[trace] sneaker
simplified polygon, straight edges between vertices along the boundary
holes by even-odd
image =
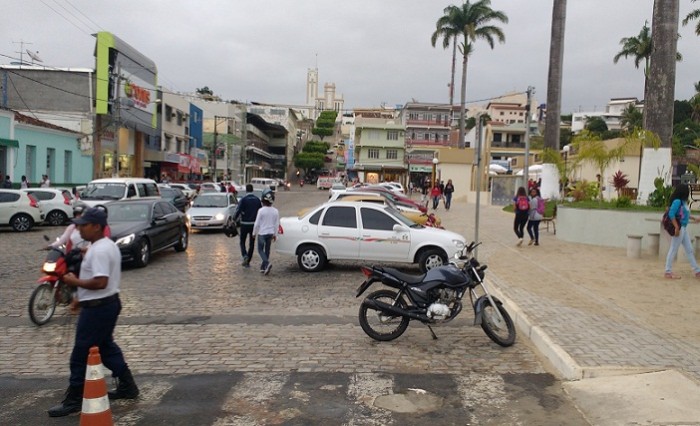
[[[667,272],[664,274],[664,278],[669,279],[680,279],[681,277],[672,273],[673,272]],[[698,276],[697,273],[696,276]]]
[[[265,274],[263,275],[268,275],[270,272],[272,268],[272,265],[270,264],[268,264],[263,273]]]
[[[539,243],[537,242],[534,243],[535,246],[539,246]]]
[[[523,242],[523,238],[519,238],[517,244],[515,245],[520,246],[521,246]]]
[[[700,272],[696,272],[695,275],[696,278],[700,278]]]
[[[534,240],[532,239],[531,239],[528,244],[529,245],[531,245],[536,244]]]

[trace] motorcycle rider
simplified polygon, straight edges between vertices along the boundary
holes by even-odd
[[[84,242],[75,224],[71,223],[66,228],[61,236],[54,242],[50,244],[46,249],[57,248],[64,245],[66,246],[66,252],[70,251],[72,247],[77,247]],[[73,207],[73,214],[75,220],[80,217],[85,209],[85,206],[81,205],[77,205]]]
[[[242,258],[242,266],[249,267],[255,247],[255,237],[253,234],[253,229],[256,219],[258,211],[262,207],[261,200],[253,194],[254,187],[249,182],[246,186],[246,194],[239,203],[234,214],[234,221],[241,217],[239,239]],[[246,239],[249,238],[249,243],[247,251],[246,249]]]

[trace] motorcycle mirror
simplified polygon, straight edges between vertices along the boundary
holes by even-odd
[[[43,239],[48,242],[49,240],[50,242],[50,239],[47,235],[43,235]]]

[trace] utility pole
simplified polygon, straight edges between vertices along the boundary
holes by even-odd
[[[527,100],[525,108],[526,112],[525,127],[525,154],[523,171],[524,183],[524,187],[528,190],[529,176],[529,167],[530,145],[530,122],[531,124],[530,108],[532,95],[534,92],[534,87],[528,85],[527,92]]]
[[[475,230],[474,241],[478,243],[479,241],[479,231],[480,209],[480,197],[482,181],[481,158],[481,152],[483,129],[483,114],[477,114],[477,127],[476,144],[477,144],[474,162],[476,167],[476,195],[475,218]],[[475,259],[478,257],[478,247],[474,252]]]
[[[217,182],[216,177],[216,149],[218,142],[218,120],[219,116],[215,116],[214,129],[214,137],[211,150],[211,177],[213,182]]]

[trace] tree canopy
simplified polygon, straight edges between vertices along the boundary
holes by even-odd
[[[326,111],[322,111],[317,119],[314,127],[311,132],[314,135],[319,136],[322,141],[324,137],[333,135],[335,128],[335,122],[337,115],[337,111],[328,110]]]

